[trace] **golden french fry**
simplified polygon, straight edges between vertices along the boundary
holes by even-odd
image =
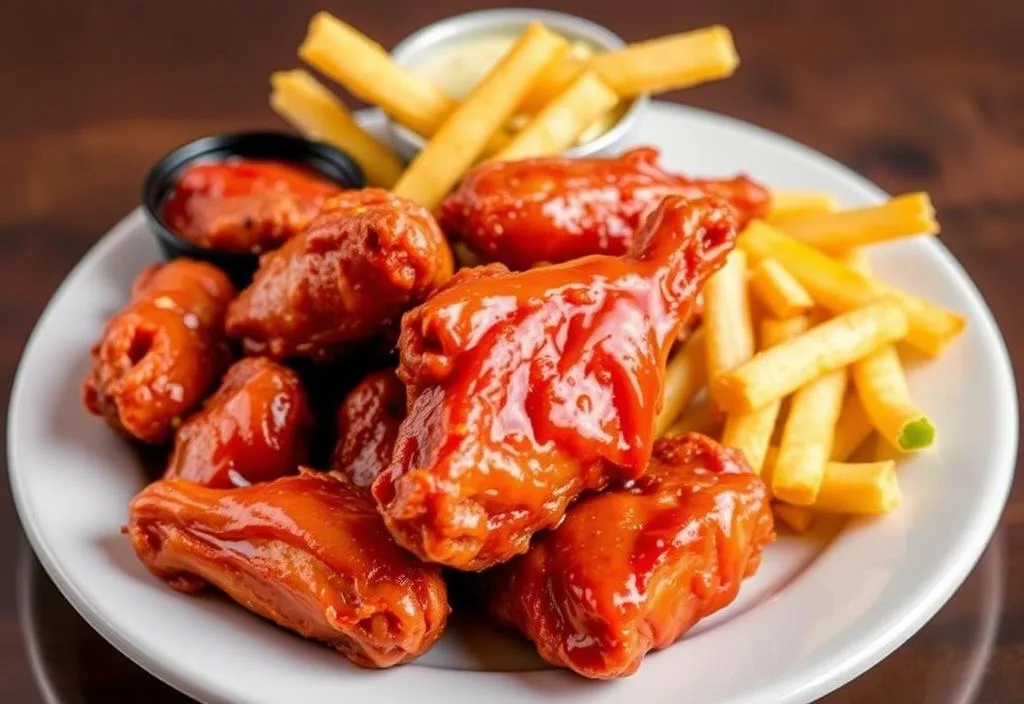
[[[574,58],[568,58],[562,61],[555,61],[537,79],[517,108],[519,112],[533,114],[539,111],[570,86],[587,68],[587,61]]]
[[[748,361],[711,379],[710,384],[716,401],[725,412],[743,412],[759,408],[774,400],[782,398],[829,372],[845,367],[886,345],[904,337],[907,331],[907,320],[902,308],[894,301],[886,299],[835,317],[794,338],[759,352]]]
[[[862,307],[883,297],[896,298],[906,313],[910,327],[906,341],[927,354],[935,356],[965,327],[965,320],[959,315],[863,275],[820,251],[793,238],[762,221],[752,221],[738,238],[738,245],[754,263],[767,258],[774,258],[807,289],[817,303],[835,313]]]
[[[814,307],[814,301],[805,288],[775,260],[770,258],[763,260],[754,268],[749,281],[751,291],[776,318],[787,318],[800,315],[809,311]]]
[[[780,522],[791,530],[796,533],[804,533],[809,529],[813,521],[814,513],[809,507],[799,506],[776,502],[772,504],[772,509],[776,522]]]
[[[829,193],[790,191],[772,191],[767,218],[769,222],[804,214],[834,211],[838,206],[838,201]]]
[[[854,271],[866,277],[871,277],[873,274],[873,268],[870,263],[865,249],[861,247],[857,247],[835,254],[836,259],[844,264]]]
[[[684,432],[696,432],[713,437],[717,435],[722,426],[724,417],[714,404],[709,395],[704,395],[693,402],[683,411],[674,425],[670,428],[666,434],[676,434]]]
[[[532,22],[501,61],[472,91],[466,100],[449,116],[402,176],[394,188],[395,193],[415,200],[433,210],[483,151],[488,141],[509,118],[530,84],[565,46],[566,40],[551,32],[538,22]]]
[[[881,205],[836,212],[815,212],[798,215],[775,221],[777,227],[797,239],[812,246],[831,252],[840,252],[853,248],[899,238],[923,234],[935,234],[939,232],[939,225],[935,219],[935,212],[927,193],[919,192],[896,197]]]
[[[726,78],[734,72],[739,61],[730,31],[723,26],[713,26],[632,44],[622,49],[596,55],[587,61],[570,60],[551,67],[544,73],[521,103],[521,109],[528,112],[536,111],[564,90],[586,68],[593,69],[620,98],[628,98],[647,93],[657,93],[689,87],[708,81]]]
[[[725,265],[708,279],[703,290],[704,302],[704,313],[703,326],[705,330],[707,377],[710,381],[725,371],[747,360],[754,354],[755,344],[752,320],[746,282],[746,257],[741,251],[735,250],[728,255]]]
[[[814,510],[847,514],[877,514],[889,512],[899,505],[902,497],[895,471],[895,461],[889,460],[869,463],[852,463],[830,462],[826,465],[825,476],[814,504]]]
[[[860,462],[852,463],[831,461],[827,463],[815,503],[811,506],[797,508],[814,511],[848,514],[870,515],[889,512],[901,503],[901,495],[895,471],[895,462],[890,459],[873,462]],[[771,448],[766,459],[763,477],[767,483],[773,478],[778,455],[777,448]]]
[[[831,459],[835,461],[847,461],[870,435],[873,429],[871,423],[855,390],[851,389],[847,394],[836,426],[836,430],[832,445]]]
[[[586,71],[538,113],[511,141],[506,147],[495,155],[493,159],[508,161],[557,154],[571,146],[580,134],[617,104],[618,96],[591,71]]]
[[[425,138],[431,138],[457,106],[457,102],[430,83],[396,62],[384,48],[352,27],[326,12],[318,12],[311,20],[306,36],[298,51],[300,58],[346,88],[350,93],[366,102],[376,105],[389,115]],[[490,147],[495,150],[502,148],[508,141],[508,135],[502,130],[495,130]]]
[[[656,418],[655,425],[656,436],[661,436],[676,420],[706,383],[706,376],[704,330],[700,328],[690,336],[670,360],[666,368],[663,387],[661,408]]]
[[[271,107],[283,118],[307,137],[328,143],[349,153],[363,170],[370,184],[388,188],[396,182],[403,169],[402,163],[391,150],[360,127],[340,100],[305,70],[275,71],[270,78],[272,89],[270,100]]]
[[[815,503],[824,476],[825,466],[829,459],[834,434],[847,384],[847,369],[841,368],[822,375],[796,391],[790,403],[789,413],[785,423],[772,477],[771,489],[774,496],[789,503],[807,506]]]
[[[739,450],[743,453],[754,472],[760,474],[763,468],[764,460],[770,445],[782,402],[780,398],[751,411],[727,414],[722,436],[722,444]],[[761,328],[761,348],[765,349],[780,343],[805,331],[809,326],[810,321],[805,315],[786,319],[764,319]]]
[[[916,407],[911,398],[901,362],[894,346],[887,345],[855,364],[852,369],[854,382],[866,413],[872,424],[886,440],[904,452],[928,448],[934,440],[934,428],[927,416]]]
[[[595,55],[588,64],[622,99],[647,93],[657,93],[689,87],[708,81],[722,79],[732,75],[740,62],[729,29],[720,25],[631,44],[622,50]]]

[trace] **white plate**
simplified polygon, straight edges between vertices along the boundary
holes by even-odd
[[[9,416],[9,467],[14,494],[25,530],[50,577],[90,624],[142,667],[196,698],[211,702],[288,702],[387,701],[512,703],[527,699],[560,702],[807,702],[842,684],[880,660],[928,620],[968,574],[994,530],[1011,482],[1017,443],[1017,406],[1007,353],[988,309],[968,277],[941,244],[922,238],[886,245],[873,258],[880,277],[966,314],[970,327],[940,360],[912,372],[914,397],[933,415],[941,439],[935,450],[905,462],[900,470],[905,505],[884,519],[823,527],[811,536],[782,539],[768,550],[759,574],[745,583],[738,601],[665,651],[651,655],[635,677],[608,683],[591,682],[543,666],[527,646],[478,626],[456,624],[437,647],[415,664],[383,672],[359,670],[328,650],[285,633],[218,598],[190,598],[172,592],[142,569],[119,530],[130,498],[144,484],[141,470],[130,448],[82,408],[79,393],[90,346],[107,316],[123,304],[135,273],[159,255],[138,211],[123,220],[83,259],[54,296],[28,344],[15,382]],[[657,103],[639,126],[640,141],[661,146],[666,166],[703,176],[745,171],[773,186],[830,191],[850,206],[877,202],[885,194],[835,162],[788,140],[743,123],[693,109]]]

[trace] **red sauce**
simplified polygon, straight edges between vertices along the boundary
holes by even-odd
[[[169,228],[188,241],[201,246],[227,251],[259,253],[277,248],[292,236],[304,230],[318,213],[325,199],[340,192],[341,188],[311,169],[281,162],[232,158],[223,161],[194,163],[185,169],[164,203],[163,216]]]

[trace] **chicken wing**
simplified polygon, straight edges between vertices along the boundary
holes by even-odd
[[[420,205],[378,189],[348,191],[326,201],[308,230],[288,240],[279,250],[265,254],[251,284],[233,302],[227,315],[228,336],[242,340],[245,352],[275,358],[306,357],[321,361],[333,358],[348,345],[374,337],[396,321],[399,315],[449,278],[452,271],[452,256],[444,236],[429,212]]]
[[[225,313],[235,292],[227,276],[213,265],[193,260],[179,259],[147,268],[136,279],[129,305],[108,322],[100,340],[92,349],[92,367],[84,383],[83,399],[88,411],[105,417],[111,428],[147,443],[163,442],[170,437],[174,425],[204,397],[231,358],[223,334]]]
[[[668,350],[688,317],[703,280],[719,267],[734,241],[736,224],[732,209],[722,202],[669,196],[648,218],[627,257],[596,256],[513,274],[500,265],[461,270],[448,285],[402,318],[399,374],[409,393],[409,415],[400,427],[392,463],[371,487],[389,527],[398,542],[424,559],[466,570],[483,570],[526,550],[532,533],[557,523],[572,498],[613,478],[638,476],[649,460]]]
[[[148,569],[180,592],[196,592],[209,583],[255,613],[305,637],[325,642],[356,664],[366,667],[389,667],[423,654],[441,635],[449,612],[445,585],[438,567],[422,563],[395,545],[366,491],[326,473],[305,472],[247,488],[215,489],[180,480],[162,480],[148,486],[132,501],[127,531],[138,556]]]
[[[405,387],[391,369],[372,373],[351,391],[338,409],[336,422],[338,437],[331,461],[331,471],[343,473],[358,487],[369,487],[376,478],[390,463],[399,426],[406,414],[406,398]]]
[[[441,204],[439,219],[444,232],[462,241],[484,261],[498,261],[514,269],[524,269],[541,262],[556,263],[591,254],[619,255],[627,252],[645,213],[670,193],[692,198],[710,195],[721,198],[734,206],[741,225],[748,219],[766,214],[769,201],[768,190],[743,176],[725,180],[693,179],[663,171],[658,164],[658,151],[652,148],[636,148],[616,158],[567,159],[554,157],[510,162],[490,162],[475,167],[463,179],[459,187]]]
[[[164,478],[184,479],[213,487],[223,488],[267,481],[295,472],[308,456],[309,431],[313,420],[299,376],[289,368],[265,358],[245,358],[235,363],[226,373],[219,388],[205,403],[203,408],[185,421],[175,434],[174,446]]]
[[[655,444],[652,460],[644,476],[624,487],[583,498],[569,509],[564,521],[554,530],[537,537],[528,553],[484,576],[490,611],[499,621],[514,626],[532,640],[543,659],[587,677],[605,679],[633,674],[648,651],[670,646],[700,619],[730,604],[736,596],[742,580],[757,570],[762,549],[775,538],[767,488],[736,451],[724,448],[705,436],[690,434],[665,438]]]

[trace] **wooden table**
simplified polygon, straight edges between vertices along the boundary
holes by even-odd
[[[1024,288],[1024,90],[1024,4],[1017,0],[848,0],[842,3],[801,0],[668,3],[658,0],[565,0],[552,6],[589,17],[632,39],[715,23],[731,26],[744,63],[733,79],[668,96],[763,125],[819,149],[894,192],[928,189],[939,207],[944,240],[974,278],[998,319],[1017,367],[1024,368],[1024,330],[1018,311]],[[240,128],[281,126],[266,106],[268,72],[296,64],[293,53],[308,17],[324,3],[307,0],[146,3],[127,0],[51,3],[7,0],[0,12],[0,336],[0,385],[9,388],[25,339],[48,298],[66,273],[104,231],[138,203],[141,177],[156,158],[179,143],[206,133]],[[934,620],[879,666],[828,698],[827,702],[1012,702],[1024,695],[1024,489],[1018,480],[995,541],[966,584]],[[29,651],[37,652],[37,669],[46,673],[59,701],[181,701],[180,697],[126,661],[77,619],[29,555],[4,481],[0,496],[0,565],[16,578],[0,581],[0,702],[47,702],[29,666]],[[328,7],[388,46],[427,21],[488,5],[463,0],[328,3]]]

